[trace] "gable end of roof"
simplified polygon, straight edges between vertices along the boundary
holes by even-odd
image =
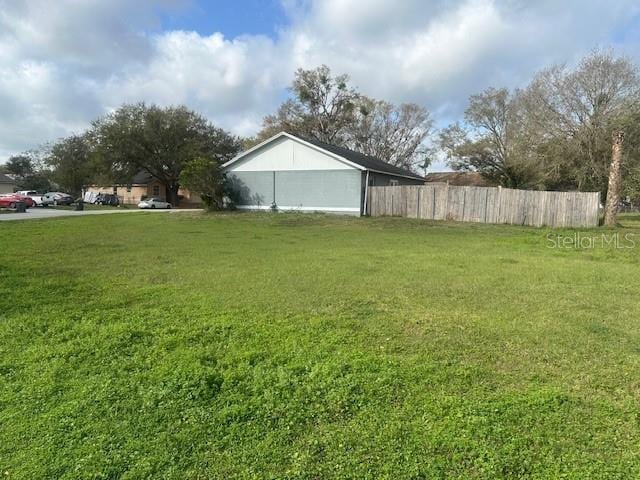
[[[221,166],[223,170],[224,170],[241,160],[252,152],[256,151],[274,141],[280,138],[285,137],[291,140],[302,144],[328,155],[341,162],[360,170],[364,170],[364,168],[357,164],[343,157],[312,143],[305,139],[291,134],[287,132],[281,132],[243,152]]]
[[[296,141],[327,154],[335,158],[360,170],[367,171],[367,170],[394,176],[399,176],[424,181],[423,177],[409,170],[395,166],[376,158],[345,148],[326,143],[313,139],[301,137],[285,132],[281,132],[238,155],[221,166],[225,169],[243,158],[250,153],[257,150],[279,138],[286,137],[292,140]]]

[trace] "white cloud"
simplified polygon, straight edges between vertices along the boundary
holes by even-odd
[[[277,91],[288,82],[290,67],[286,59],[278,54],[276,44],[267,37],[255,36],[228,40],[218,33],[208,36],[202,36],[194,32],[175,31],[152,38],[153,55],[151,61],[146,64],[112,77],[107,84],[104,96],[109,99],[109,107],[114,108],[124,101],[129,102],[144,100],[161,104],[186,104],[200,110],[204,114],[241,134],[253,134],[260,123],[256,112],[265,113],[272,109],[277,98]]]
[[[229,39],[218,33],[206,35],[185,31],[160,31],[158,12],[189,7],[189,0],[82,0],[57,0],[0,0],[0,161],[8,155],[84,128],[90,120],[124,102],[147,101],[165,105],[183,103],[206,114],[212,121],[242,135],[256,132],[263,115],[274,110],[283,97],[296,68],[327,64],[336,72],[351,74],[354,83],[365,93],[397,102],[410,100],[427,106],[442,123],[459,114],[470,94],[491,85],[521,86],[534,71],[553,62],[574,61],[594,47],[608,44],[612,33],[624,27],[640,11],[634,0],[620,0],[613,5],[603,0],[558,2],[551,0],[532,2],[524,0],[403,0],[283,0],[291,22],[275,39],[253,35]],[[638,38],[638,33],[628,32],[623,38]],[[618,40],[620,50],[630,48]]]
[[[380,0],[365,2],[354,0],[328,0],[313,2],[306,7],[307,16],[294,25],[290,32],[298,61],[308,67],[325,62],[335,70],[349,72],[356,84],[369,94],[397,101],[412,101],[422,103],[435,111],[444,109],[457,114],[471,92],[493,85],[519,86],[536,70],[552,62],[572,61],[606,40],[609,33],[637,11],[632,0],[624,0],[612,7],[603,1],[579,2],[466,0],[433,2],[410,0],[403,2]]]

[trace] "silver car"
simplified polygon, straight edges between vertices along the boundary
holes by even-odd
[[[157,197],[153,197],[148,199],[142,200],[138,203],[138,208],[145,209],[170,209],[173,207],[170,203],[163,201]]]
[[[72,196],[65,193],[59,192],[49,192],[42,196],[41,203],[42,206],[56,205],[71,205],[74,201]]]

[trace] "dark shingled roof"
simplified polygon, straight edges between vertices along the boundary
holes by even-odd
[[[149,173],[145,171],[141,171],[132,177],[131,182],[132,185],[142,185],[150,183],[153,179],[152,175]]]
[[[424,177],[417,174],[406,169],[394,166],[377,158],[373,157],[342,147],[329,144],[313,139],[298,137],[307,142],[359,165],[366,169],[384,173],[391,175],[401,176],[413,178],[419,180],[424,180]]]
[[[15,182],[11,178],[4,174],[0,173],[0,184],[14,184]]]

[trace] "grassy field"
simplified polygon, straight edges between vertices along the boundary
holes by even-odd
[[[0,224],[0,476],[10,479],[245,479],[574,478],[640,478],[640,218],[629,216],[620,230],[561,231],[503,226],[440,224],[400,219],[361,219],[311,215],[183,215],[113,215]],[[557,236],[598,238],[601,233],[637,236],[637,247],[555,248]]]

